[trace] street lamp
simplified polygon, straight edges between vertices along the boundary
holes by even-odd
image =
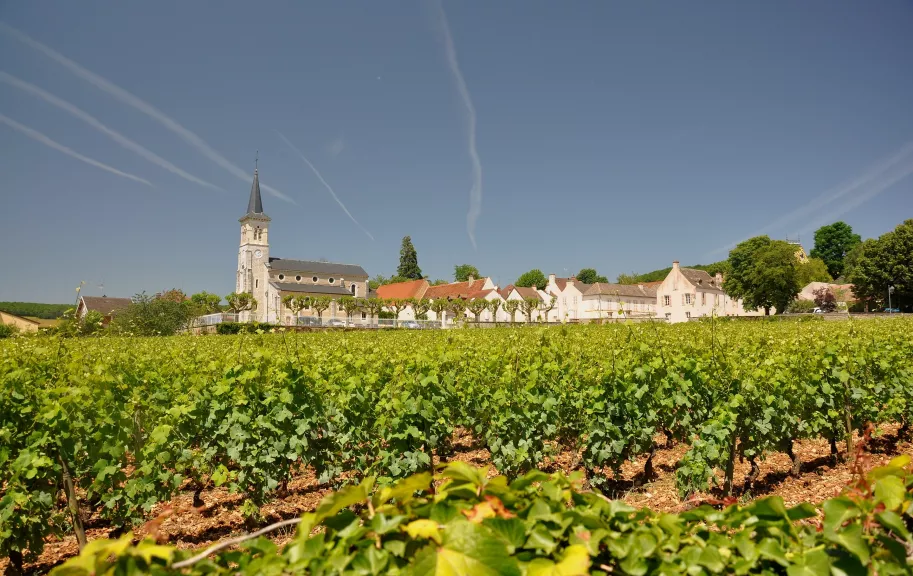
[[[891,304],[891,295],[893,294],[894,290],[894,286],[888,286],[889,309],[889,313],[892,314],[893,312],[893,308]]]

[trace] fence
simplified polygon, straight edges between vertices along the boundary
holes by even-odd
[[[230,322],[239,322],[239,315],[236,313],[226,313],[217,313],[200,316],[194,320],[193,326],[197,327],[212,326],[223,323]]]

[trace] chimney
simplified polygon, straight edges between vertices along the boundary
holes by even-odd
[[[723,277],[721,273],[717,272],[715,276],[715,280],[717,287],[721,288],[723,284]]]
[[[550,285],[554,285],[556,281],[556,275],[552,273],[553,274],[549,274],[548,278],[548,282]]]
[[[679,261],[675,260],[677,261],[673,261],[672,266],[673,270],[680,270]]]
[[[475,280],[475,279],[473,275],[469,275],[468,278],[468,283],[471,285]]]

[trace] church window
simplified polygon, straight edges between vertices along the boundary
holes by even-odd
[[[356,286],[353,282],[350,287],[353,295],[356,295]]]
[[[299,275],[297,275],[295,279],[296,279],[297,282],[300,282],[302,279],[303,278]]]
[[[285,279],[285,275],[283,274],[279,274],[278,277],[279,280],[281,281]]]
[[[318,281],[318,277],[317,276],[313,276],[315,277],[312,277],[312,281],[315,283],[319,282]]]
[[[255,288],[258,288],[259,280],[257,279],[255,279]]]
[[[330,284],[333,284],[335,281],[335,279],[331,277],[332,278],[328,278],[330,279],[328,280]]]

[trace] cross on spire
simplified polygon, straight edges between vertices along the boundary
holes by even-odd
[[[255,171],[259,170],[258,169],[258,162],[259,156],[259,152],[257,149],[255,156]]]

